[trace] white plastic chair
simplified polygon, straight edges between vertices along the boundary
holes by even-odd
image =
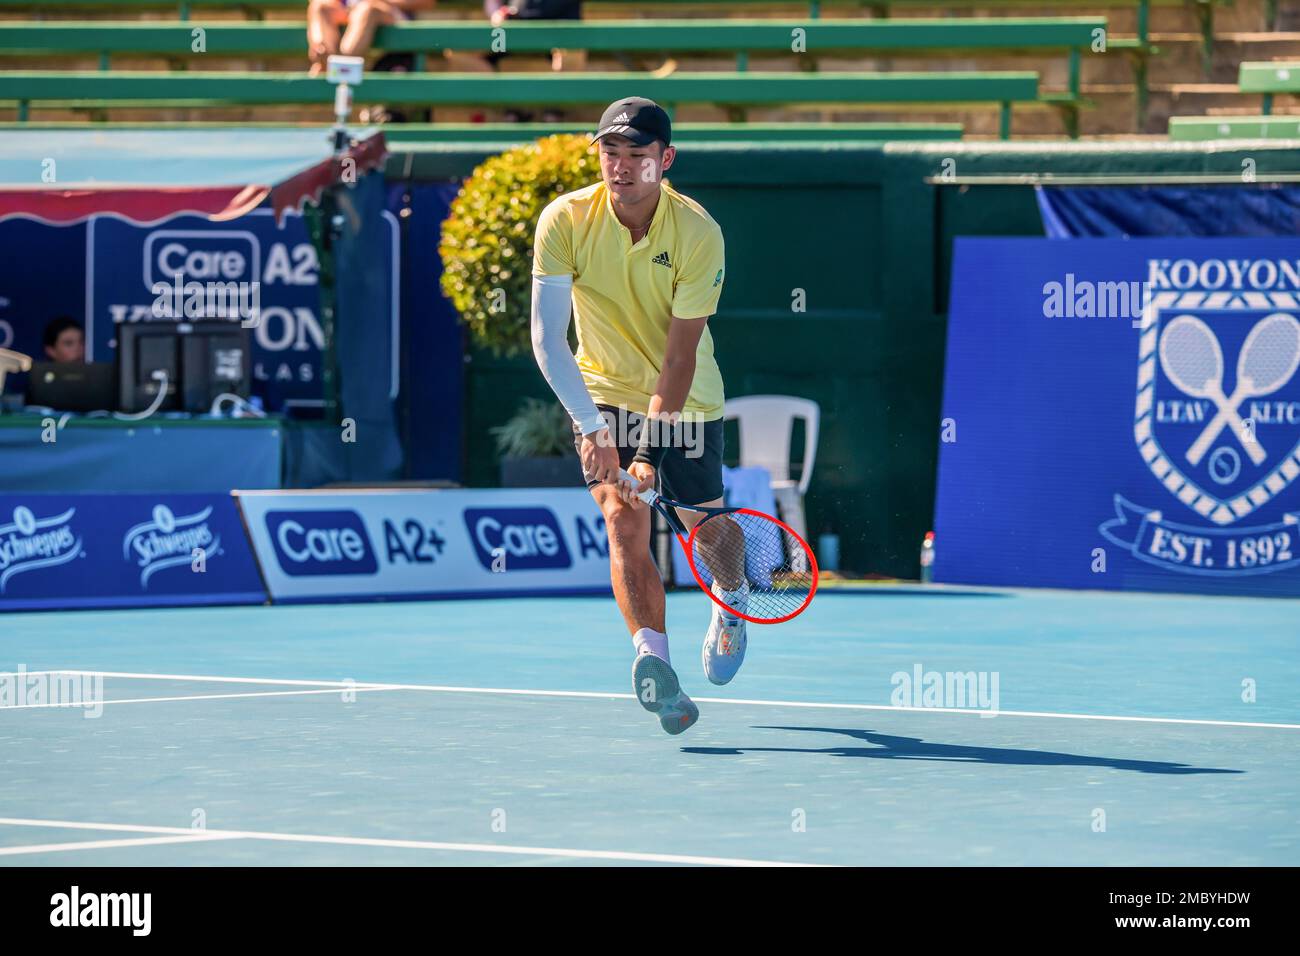
[[[730,399],[725,404],[724,419],[736,419],[739,427],[739,464],[743,467],[762,467],[768,470],[781,518],[797,533],[807,541],[803,501],[813,471],[819,432],[820,407],[813,400],[781,395],[756,395]],[[793,423],[797,417],[805,420],[805,445],[802,465],[798,481],[790,479],[790,452]]]

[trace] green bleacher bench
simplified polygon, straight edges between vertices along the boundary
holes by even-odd
[[[180,19],[189,19],[195,11],[214,10],[243,12],[249,18],[260,18],[265,11],[278,11],[304,8],[307,0],[0,0],[0,10],[34,11],[45,7],[67,12],[111,10],[115,12],[158,11],[176,11]],[[823,6],[864,8],[870,5],[866,0],[644,0],[584,0],[584,8],[594,10],[626,9],[634,5],[637,9],[672,8],[687,5],[701,7],[717,6],[724,7],[776,8],[807,7],[811,18],[817,18]],[[482,0],[439,0],[437,7],[459,9],[482,9]],[[1042,5],[1041,0],[1037,5],[1026,0],[1023,6]]]
[[[1278,116],[1261,115],[1257,116],[1189,117],[1170,117],[1168,131],[1171,139],[1181,141],[1203,141],[1223,139],[1289,139],[1300,140],[1300,116]]]
[[[24,11],[50,8],[62,11],[98,11],[111,10],[115,12],[156,11],[176,11],[181,19],[187,19],[196,10],[235,10],[259,18],[263,11],[304,8],[306,0],[0,0],[0,10],[11,9]],[[807,6],[812,17],[816,18],[822,6],[845,6],[861,8],[870,5],[864,0],[736,0],[598,0],[585,0],[584,7],[591,9],[625,9],[630,6],[645,9],[685,5],[700,6],[790,7]],[[438,8],[482,8],[482,0],[439,0]]]
[[[871,50],[906,52],[1088,50],[1107,23],[1104,17],[1054,18],[978,18],[876,21],[872,20],[676,20],[507,22],[502,28],[506,50],[515,53],[545,52],[557,48],[593,51],[722,52],[792,52],[794,30],[805,30],[802,39],[810,55]],[[0,52],[8,54],[85,53],[153,53],[170,56],[306,53],[305,23],[212,23],[0,21]],[[486,22],[425,20],[380,27],[373,46],[380,51],[420,53],[448,49],[472,52],[493,52],[498,32]],[[203,30],[203,49],[195,51],[195,29]]]
[[[734,53],[737,72],[746,72],[750,52],[792,53],[792,39],[798,36],[806,65],[815,70],[817,58],[881,51],[915,54],[1025,53],[1061,49],[1069,54],[1067,94],[1043,98],[1061,112],[1068,134],[1078,135],[1078,110],[1085,104],[1080,92],[1081,59],[1107,27],[1104,17],[1081,18],[951,19],[877,21],[867,20],[668,20],[518,23],[505,26],[505,48],[518,53],[545,52],[554,48],[581,49],[593,52]],[[305,25],[294,23],[49,23],[40,22],[0,23],[0,54],[99,53],[101,69],[108,69],[114,53],[152,53],[178,60],[202,55],[289,54],[305,52]],[[427,68],[427,52],[449,49],[470,52],[492,52],[497,34],[486,22],[423,21],[380,28],[374,41],[377,51],[416,53],[416,71]],[[193,31],[202,29],[201,45]]]
[[[641,10],[685,5],[702,6],[790,7],[808,5],[812,7],[859,7],[887,13],[895,7],[1021,7],[1071,6],[1083,9],[1111,8],[1123,6],[1184,5],[1188,1],[1211,6],[1214,2],[1228,3],[1232,0],[952,0],[942,3],[937,0],[647,0],[584,0],[584,6],[596,10],[634,6]],[[29,10],[44,8],[65,11],[141,11],[239,10],[253,12],[300,8],[305,5],[299,0],[0,0],[0,9]],[[437,8],[482,8],[481,0],[439,0]]]
[[[714,123],[684,122],[673,125],[673,142],[768,142],[791,143],[823,142],[948,141],[961,139],[963,131],[961,123],[874,122],[870,123],[800,122],[782,123]],[[594,125],[570,122],[548,123],[413,123],[391,124],[383,127],[386,139],[393,143],[476,143],[513,144],[562,133],[591,135]],[[0,136],[6,130],[125,129],[175,131],[214,129],[287,128],[283,122],[115,122],[62,121],[58,122],[0,122]]]
[[[194,10],[237,11],[253,17],[260,17],[264,10],[306,9],[306,0],[224,0],[0,0],[0,11],[44,12],[57,10],[60,14],[71,12],[119,13],[133,15],[139,12],[175,12],[180,19],[188,19]]]
[[[1209,72],[1214,37],[1213,18],[1215,6],[1232,5],[1235,0],[949,0],[939,5],[932,0],[864,0],[863,6],[873,10],[878,16],[889,16],[894,8],[931,8],[937,6],[948,8],[974,7],[984,9],[1037,7],[1069,7],[1088,11],[1103,8],[1136,8],[1137,20],[1137,38],[1143,47],[1149,47],[1149,30],[1150,10],[1151,6],[1175,6],[1191,8],[1197,19],[1202,39],[1204,71]]]
[[[819,19],[822,7],[870,10],[876,17],[888,17],[897,9],[925,7],[1000,9],[1056,7],[1091,12],[1101,8],[1135,8],[1137,17],[1137,37],[1111,39],[1107,45],[1132,57],[1137,104],[1137,129],[1144,128],[1149,103],[1148,58],[1158,52],[1148,39],[1151,6],[1183,6],[1193,10],[1201,30],[1203,71],[1208,75],[1212,64],[1215,5],[1231,4],[1234,0],[953,0],[940,4],[933,0],[806,0],[809,19]],[[182,19],[188,19],[194,10],[241,10],[251,17],[260,17],[263,10],[302,9],[301,0],[38,0],[0,0],[0,9],[32,11],[47,7],[67,11],[175,10]],[[805,0],[783,3],[758,0],[587,0],[585,8],[594,11],[635,9],[638,14],[654,10],[671,10],[685,5],[710,7],[787,8],[804,5]],[[439,0],[439,8],[481,9],[480,0]],[[1266,0],[1267,29],[1273,30],[1276,17],[1276,0]],[[1068,108],[1065,112],[1067,127],[1072,120]]]
[[[673,142],[718,142],[745,141],[768,142],[864,142],[906,140],[960,140],[963,126],[957,123],[680,123],[673,126]],[[559,133],[592,133],[592,124],[559,123],[445,123],[441,124],[397,124],[384,127],[386,140],[396,143],[452,142],[522,142]]]
[[[634,89],[663,103],[669,111],[683,102],[716,104],[741,117],[746,107],[785,104],[996,104],[1001,110],[1000,132],[1009,138],[1012,103],[1040,103],[1036,72],[863,73],[679,73],[659,78],[641,73],[527,74],[442,73],[370,75],[354,92],[358,103],[424,105],[532,105],[607,104]],[[170,103],[178,106],[327,104],[333,102],[334,87],[325,80],[301,73],[93,72],[0,72],[0,102],[17,102],[20,120],[26,118],[31,102],[117,105]]]
[[[887,17],[896,9],[944,7],[951,9],[973,8],[986,9],[1022,8],[1068,8],[1089,12],[1099,9],[1134,8],[1136,13],[1136,37],[1108,39],[1107,47],[1131,56],[1136,97],[1136,127],[1139,131],[1144,128],[1149,109],[1149,58],[1159,52],[1149,39],[1150,10],[1152,6],[1176,6],[1190,9],[1196,17],[1201,38],[1201,62],[1204,75],[1209,76],[1212,68],[1214,41],[1214,10],[1216,6],[1232,5],[1235,0],[950,0],[940,5],[931,0],[864,0],[863,5],[873,11],[876,16]],[[1276,0],[1268,0],[1268,29],[1274,28]]]
[[[983,8],[1072,7],[1086,12],[1101,8],[1136,7],[1139,21],[1139,39],[1147,41],[1150,5],[1193,6],[1207,50],[1213,42],[1213,7],[1217,4],[1230,4],[1234,0],[951,0],[945,3],[934,0],[777,0],[585,0],[584,8],[595,11],[635,7],[638,12],[687,5],[695,6],[788,8],[807,5],[810,18],[819,18],[822,7],[846,7],[870,10],[877,16],[888,17],[894,8],[907,7]],[[27,10],[53,8],[63,11],[166,11],[175,10],[181,19],[188,19],[194,10],[239,10],[252,17],[260,17],[264,10],[302,9],[300,0],[0,0],[0,9]],[[439,8],[482,8],[481,0],[439,0]],[[1272,31],[1276,18],[1276,0],[1267,0],[1267,28]]]
[[[1280,93],[1289,94],[1300,94],[1300,61],[1277,61],[1273,62],[1243,62],[1239,69],[1238,89],[1244,93],[1263,93],[1262,111],[1265,116],[1271,114],[1274,94]]]

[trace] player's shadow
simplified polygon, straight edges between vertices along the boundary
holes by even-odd
[[[839,734],[869,743],[870,747],[840,745],[826,748],[759,747],[732,748],[719,747],[683,747],[682,752],[707,755],[740,755],[748,753],[796,753],[825,754],[830,756],[1029,766],[1090,766],[1156,774],[1245,773],[1240,770],[1194,767],[1178,763],[1098,757],[1047,751],[928,743],[920,738],[892,736],[868,730],[818,727],[780,727],[760,726],[753,729],[764,729]]]

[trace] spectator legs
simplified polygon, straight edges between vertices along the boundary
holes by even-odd
[[[346,10],[338,0],[312,0],[308,7],[307,24],[309,60],[311,64],[310,73],[315,76],[324,72],[328,56],[340,52],[340,24],[346,20]]]

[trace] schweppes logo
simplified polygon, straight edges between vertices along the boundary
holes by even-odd
[[[212,531],[207,522],[213,509],[209,506],[194,514],[177,516],[165,504],[158,504],[152,510],[151,520],[140,523],[130,528],[123,537],[123,557],[139,568],[141,589],[147,589],[150,578],[156,573],[167,568],[191,564],[197,552],[202,552],[206,559],[221,553],[219,536]]]
[[[14,508],[11,521],[0,526],[0,594],[4,592],[10,580],[17,575],[67,563],[82,555],[82,538],[72,525],[76,508],[70,508],[59,514],[39,518],[28,506],[20,505]]]

